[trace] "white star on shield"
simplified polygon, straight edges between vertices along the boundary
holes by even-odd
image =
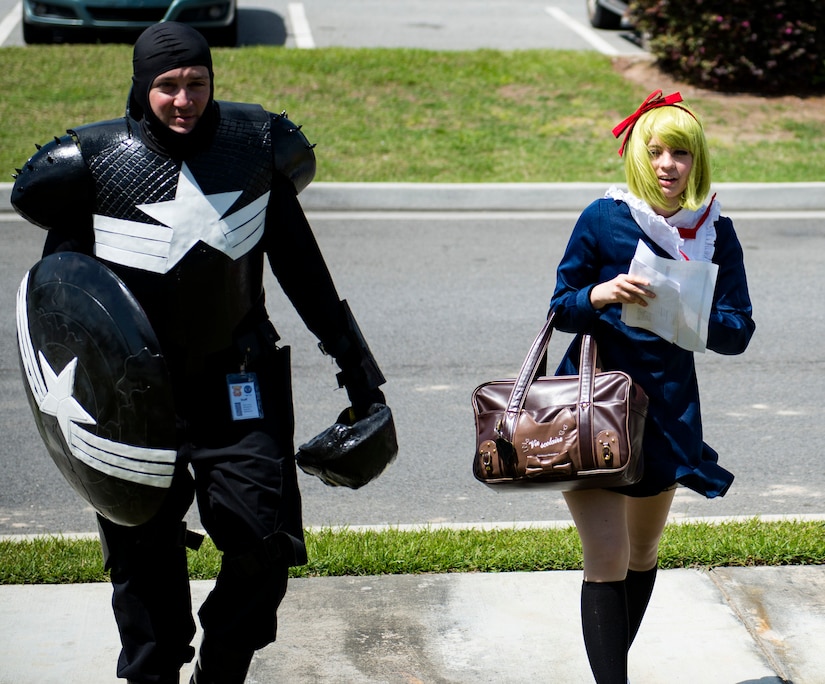
[[[68,445],[71,445],[70,434],[70,422],[76,422],[90,424],[97,423],[86,411],[73,395],[75,374],[78,360],[76,357],[70,361],[58,376],[40,351],[38,354],[47,388],[46,394],[39,403],[39,407],[42,412],[56,417],[62,433]]]

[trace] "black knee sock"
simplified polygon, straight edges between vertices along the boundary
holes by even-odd
[[[628,637],[627,604],[624,582],[609,582],[601,583],[584,581],[582,585],[581,600],[582,627],[585,645],[591,669],[597,684],[626,684]]]
[[[629,632],[628,646],[633,643],[647,608],[655,582],[658,568],[654,566],[650,571],[638,571],[628,570],[625,585],[626,590]]]

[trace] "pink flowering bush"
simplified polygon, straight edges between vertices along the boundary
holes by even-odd
[[[799,94],[825,90],[825,0],[631,0],[630,19],[643,35],[660,68],[678,78],[698,86],[721,91],[746,91],[777,94]]]

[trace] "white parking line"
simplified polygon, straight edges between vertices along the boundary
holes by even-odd
[[[605,55],[614,56],[621,54],[618,50],[602,38],[593,30],[572,18],[565,12],[559,8],[550,6],[545,8],[547,13],[555,19],[569,28],[578,34],[586,41],[598,51]]]
[[[295,41],[296,47],[306,49],[311,49],[315,48],[315,44],[305,12],[303,3],[289,3],[288,9],[292,31]]]
[[[12,9],[3,19],[0,23],[0,45],[4,44],[16,27],[22,16],[22,3],[18,2]]]

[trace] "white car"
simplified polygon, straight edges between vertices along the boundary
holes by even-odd
[[[617,29],[621,27],[622,20],[628,9],[628,3],[620,0],[586,0],[587,11],[590,22],[593,27],[601,29]]]

